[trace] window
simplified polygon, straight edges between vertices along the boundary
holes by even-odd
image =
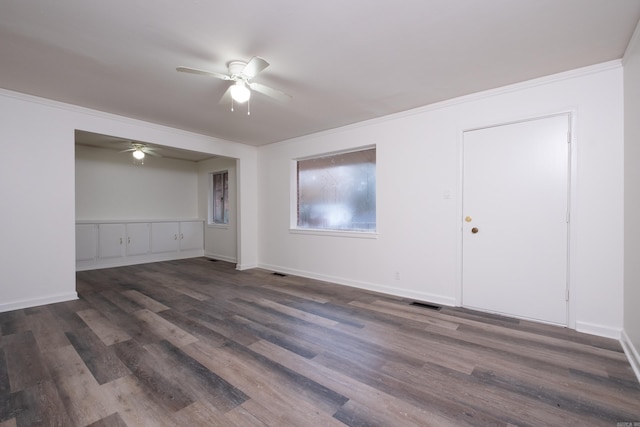
[[[361,231],[376,231],[376,148],[330,155],[297,161],[297,227],[303,229],[315,229]]]
[[[221,172],[210,173],[211,181],[211,200],[209,224],[228,224],[229,211],[228,190],[228,171],[221,171]]]

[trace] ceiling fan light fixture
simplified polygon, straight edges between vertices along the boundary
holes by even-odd
[[[244,81],[238,80],[235,84],[231,86],[230,90],[231,96],[235,102],[243,103],[249,100],[251,93],[249,89],[246,85]]]
[[[132,152],[133,157],[138,160],[140,160],[144,158],[145,157],[145,153],[139,148],[138,148]]]

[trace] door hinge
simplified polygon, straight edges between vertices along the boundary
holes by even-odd
[[[570,144],[571,144],[571,134],[570,130],[567,134],[567,143]]]
[[[569,297],[570,293],[569,288],[567,288],[565,294],[565,300],[568,301],[569,301]]]
[[[567,210],[566,215],[566,223],[569,223],[570,221],[570,211]]]

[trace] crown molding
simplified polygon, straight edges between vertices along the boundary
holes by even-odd
[[[313,139],[360,128],[385,122],[454,106],[513,92],[550,84],[562,81],[622,68],[622,61],[618,59],[546,76],[474,93],[446,100],[404,111],[327,130],[264,145],[258,148],[266,148],[276,146],[281,146]]]
[[[86,115],[130,125],[187,137],[210,140],[226,144],[237,144],[248,147],[254,148],[253,146],[239,142],[232,141],[177,128],[120,115],[77,105],[54,100],[11,90],[0,88],[0,97],[12,98],[17,100],[40,105],[79,114]]]
[[[622,65],[624,66],[635,49],[636,45],[640,42],[640,21],[639,21],[631,38],[625,50],[622,60]]]

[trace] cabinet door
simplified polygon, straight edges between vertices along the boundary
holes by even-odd
[[[98,257],[102,259],[105,258],[110,258],[123,257],[125,254],[125,224],[98,224]]]
[[[127,242],[126,250],[127,256],[138,255],[148,254],[150,247],[150,223],[130,223],[126,225]]]
[[[95,224],[76,224],[76,261],[94,261],[97,256],[97,232]]]
[[[153,253],[172,252],[177,252],[179,249],[179,222],[158,222],[151,224],[151,249]]]
[[[198,249],[203,249],[204,236],[203,221],[191,221],[189,222],[180,222],[180,250]]]

